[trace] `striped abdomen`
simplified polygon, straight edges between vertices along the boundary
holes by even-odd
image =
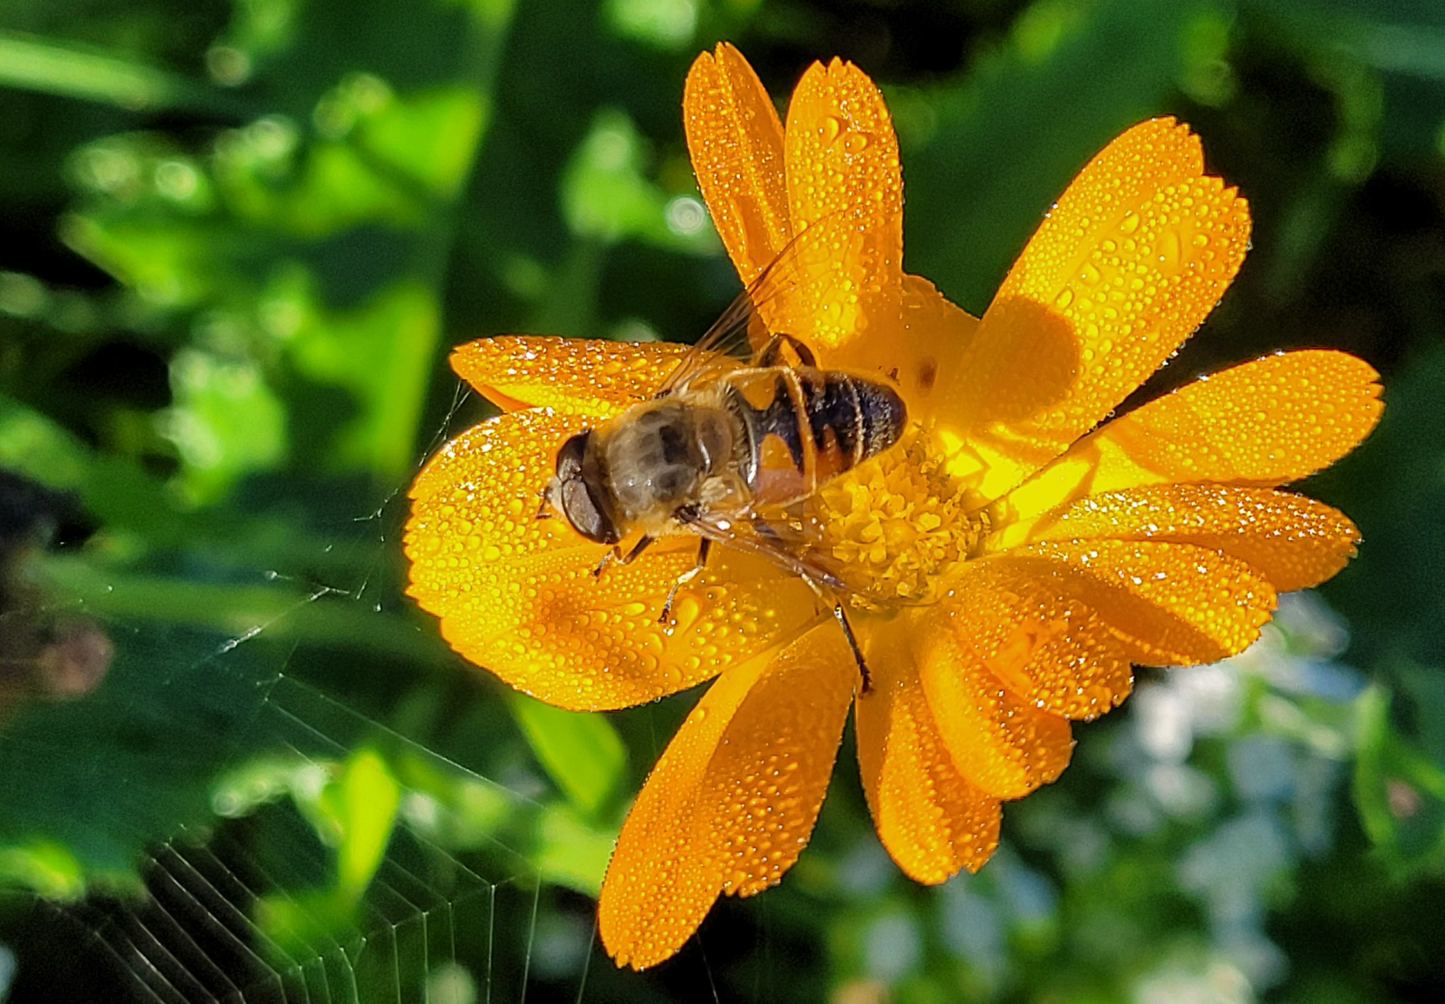
[[[738,465],[756,503],[785,503],[811,494],[821,484],[896,443],[907,421],[904,401],[887,385],[850,374],[807,367],[779,366],[738,370],[723,378],[728,388],[724,403],[746,433],[746,446],[739,450]]]

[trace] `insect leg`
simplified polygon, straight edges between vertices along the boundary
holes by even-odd
[[[598,578],[609,564],[616,563],[624,565],[629,564],[642,554],[655,538],[644,534],[633,547],[625,555],[615,546],[606,551],[593,570],[592,574],[594,578]]]
[[[756,366],[767,367],[778,365],[781,358],[781,349],[785,344],[791,347],[797,356],[801,365],[812,368],[816,366],[816,359],[812,351],[798,339],[790,335],[782,333],[775,333],[757,357]]]
[[[696,561],[694,567],[677,578],[672,585],[665,599],[658,619],[659,623],[666,623],[670,618],[671,608],[679,589],[703,571],[709,552],[711,540],[707,538],[700,538]]]
[[[654,542],[655,538],[644,534],[627,554],[620,558],[620,563],[626,565],[632,562],[643,553],[650,544]]]
[[[872,691],[871,678],[863,656],[853,631],[841,604],[835,604],[833,608],[833,615],[840,625],[845,635],[861,675],[861,692],[866,694]]]

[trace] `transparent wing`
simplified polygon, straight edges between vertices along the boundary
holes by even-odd
[[[840,210],[822,217],[791,240],[719,317],[686,354],[656,393],[660,397],[734,369],[757,364],[759,355],[771,345],[776,335],[798,336],[802,333],[774,331],[765,320],[770,306],[791,298],[800,299],[805,307],[822,310],[840,298],[849,279],[847,271],[840,268],[836,249],[844,245],[848,233],[863,226],[848,212]]]
[[[758,515],[723,513],[703,509],[688,515],[685,522],[694,532],[722,546],[761,557],[787,572],[804,578],[817,587],[824,587],[835,593],[847,593],[853,591],[843,579],[837,566],[811,547],[806,537],[791,518],[768,519]]]

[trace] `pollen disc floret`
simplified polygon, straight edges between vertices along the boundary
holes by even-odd
[[[863,607],[885,607],[895,603],[912,604],[934,602],[942,596],[953,571],[973,554],[987,530],[983,513],[967,511],[935,441],[915,425],[895,447],[872,462],[826,485],[816,498],[817,514],[812,522],[819,535],[818,546],[837,562],[844,582],[855,591],[852,602]]]

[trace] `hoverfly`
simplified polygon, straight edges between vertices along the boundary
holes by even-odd
[[[808,285],[827,285],[828,264],[819,264],[822,276],[809,274],[809,263],[824,261],[816,254],[847,220],[829,216],[790,242],[687,354],[655,394],[596,426],[574,434],[560,446],[539,516],[559,515],[583,538],[612,546],[594,571],[599,575],[610,562],[630,563],[658,538],[691,533],[699,538],[696,564],[670,588],[659,619],[666,622],[677,591],[703,571],[713,542],[758,554],[805,579],[819,594],[834,593],[833,613],[846,634],[868,689],[867,671],[837,594],[846,588],[824,558],[808,552],[794,521],[776,518],[805,502],[821,485],[895,445],[907,425],[907,409],[900,394],[881,378],[819,367],[812,351],[796,336],[768,330],[758,309],[773,298]],[[637,533],[637,543],[623,554],[618,543]]]

